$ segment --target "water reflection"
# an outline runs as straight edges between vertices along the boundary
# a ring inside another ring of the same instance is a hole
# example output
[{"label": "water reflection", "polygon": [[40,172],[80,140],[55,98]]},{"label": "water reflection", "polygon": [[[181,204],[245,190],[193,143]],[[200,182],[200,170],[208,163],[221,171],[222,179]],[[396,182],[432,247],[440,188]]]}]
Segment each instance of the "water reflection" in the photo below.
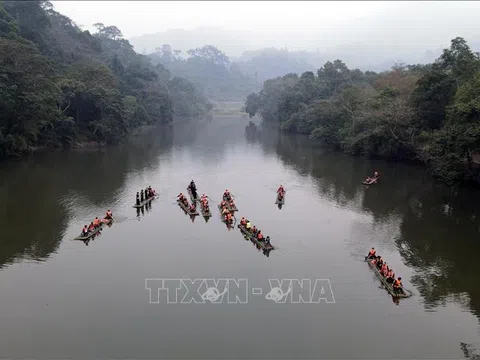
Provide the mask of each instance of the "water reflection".
[{"label": "water reflection", "polygon": [[28,158],[15,162],[5,162],[0,165],[0,227],[4,230],[0,242],[0,267],[24,259],[42,261],[56,252],[70,220],[79,216],[88,219],[102,214],[92,212],[92,207],[106,209],[121,196],[128,174],[141,172],[147,169],[156,169],[159,165],[158,159],[160,154],[167,155],[171,148],[173,140],[173,132],[156,128],[144,133],[133,136],[121,146],[112,148],[83,151],[48,152],[35,154]]},{"label": "water reflection", "polygon": [[[305,137],[280,134],[274,131],[264,130],[260,136],[254,139],[250,138],[250,143],[259,143],[266,152],[275,153],[282,162],[294,169],[304,176],[312,176],[319,192],[322,196],[344,208],[370,215],[376,224],[394,227],[399,227],[399,234],[394,242],[406,265],[414,269],[415,274],[411,280],[424,299],[425,307],[431,309],[445,304],[447,300],[453,300],[478,315],[480,308],[480,288],[478,280],[480,271],[476,256],[480,251],[479,233],[480,225],[479,207],[480,193],[469,189],[451,189],[434,182],[423,167],[348,156],[344,154],[327,152],[321,149]],[[361,183],[365,176],[377,170],[382,174],[382,184],[365,188]]]}]

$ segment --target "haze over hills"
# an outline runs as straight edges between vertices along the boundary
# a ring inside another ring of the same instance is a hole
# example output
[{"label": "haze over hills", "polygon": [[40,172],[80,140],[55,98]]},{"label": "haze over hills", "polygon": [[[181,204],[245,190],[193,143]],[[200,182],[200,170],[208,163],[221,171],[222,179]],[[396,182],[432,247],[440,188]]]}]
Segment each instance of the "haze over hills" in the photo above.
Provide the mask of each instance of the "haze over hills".
[{"label": "haze over hills", "polygon": [[317,31],[307,31],[300,28],[296,31],[274,30],[267,31],[239,30],[230,30],[219,28],[178,29],[133,37],[129,40],[139,53],[149,53],[164,44],[170,44],[172,48],[185,51],[208,44],[216,47],[227,54],[233,61],[245,58],[244,52],[266,48],[287,48],[290,55],[297,59],[302,59],[315,68],[319,68],[327,61],[339,58],[350,67],[377,71],[386,70],[396,63],[428,63],[438,57],[442,49],[448,46],[450,40],[457,36],[461,36],[471,43],[473,49],[479,49],[479,43],[475,41],[480,35],[477,16],[480,12],[480,4],[476,2],[457,2],[453,3],[441,2],[406,2],[395,4],[392,12],[392,6],[387,9],[379,8],[378,12],[346,22],[334,28],[323,28],[320,22]]}]

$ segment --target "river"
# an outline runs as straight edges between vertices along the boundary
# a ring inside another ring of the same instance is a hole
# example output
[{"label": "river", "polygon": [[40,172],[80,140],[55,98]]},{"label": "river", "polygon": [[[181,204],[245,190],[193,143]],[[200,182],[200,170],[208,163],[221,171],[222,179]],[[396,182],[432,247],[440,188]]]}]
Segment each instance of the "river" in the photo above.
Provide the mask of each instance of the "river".
[{"label": "river", "polygon": [[[188,359],[281,358],[285,359],[328,358],[357,359],[395,358],[444,359],[474,358],[479,347],[480,269],[476,257],[479,252],[479,193],[472,190],[450,190],[433,181],[423,167],[370,160],[320,150],[301,137],[275,134],[253,139],[245,137],[246,118],[224,115],[207,122],[178,125],[170,133],[155,129],[135,135],[123,145],[100,150],[39,153],[27,159],[0,163],[0,358],[181,358]],[[244,239],[238,229],[230,230],[219,220],[215,202],[211,204],[214,216],[207,222],[200,216],[192,221],[176,204],[174,198],[194,178],[199,191],[218,201],[226,188],[234,193],[240,216],[246,216],[270,237],[277,248],[266,256],[250,242]],[[163,291],[156,304],[152,299],[146,279],[234,279],[242,286],[247,283],[248,298],[232,297],[237,303],[220,300],[216,303],[168,303]],[[321,279],[326,301],[309,303],[306,288],[304,302],[298,303],[289,298],[281,304],[267,299],[272,279]],[[415,294],[396,303],[384,290],[363,257],[373,245]],[[110,208],[117,220],[89,243],[73,240],[86,222],[104,213]],[[136,192],[150,184],[161,193],[148,209],[138,214],[133,207]],[[287,190],[284,208],[275,207],[275,189],[282,183]],[[380,184],[366,188],[360,182],[377,169],[382,176]],[[253,294],[253,288],[261,289],[263,295]]]}]

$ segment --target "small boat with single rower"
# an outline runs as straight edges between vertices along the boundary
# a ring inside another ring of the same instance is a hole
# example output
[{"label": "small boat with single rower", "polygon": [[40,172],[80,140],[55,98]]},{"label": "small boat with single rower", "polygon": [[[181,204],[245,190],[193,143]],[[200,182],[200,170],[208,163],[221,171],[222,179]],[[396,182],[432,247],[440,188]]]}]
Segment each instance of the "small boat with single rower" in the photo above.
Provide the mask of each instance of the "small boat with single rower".
[{"label": "small boat with single rower", "polygon": [[199,213],[196,209],[193,211],[190,210],[189,206],[184,204],[182,201],[178,200],[177,201],[178,205],[188,214],[192,216],[200,215],[199,214]]},{"label": "small boat with single rower", "polygon": [[243,225],[239,224],[238,227],[240,230],[244,235],[247,238],[253,242],[257,245],[264,250],[272,250],[276,248],[270,244],[267,244],[263,241],[259,241],[256,237],[252,232],[247,230]]}]

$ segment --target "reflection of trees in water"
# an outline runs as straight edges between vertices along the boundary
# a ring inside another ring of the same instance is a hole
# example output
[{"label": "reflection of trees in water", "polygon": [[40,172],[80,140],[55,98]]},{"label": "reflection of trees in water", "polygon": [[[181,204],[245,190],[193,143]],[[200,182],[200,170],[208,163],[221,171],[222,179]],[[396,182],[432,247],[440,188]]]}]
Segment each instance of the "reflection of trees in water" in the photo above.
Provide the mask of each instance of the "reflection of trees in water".
[{"label": "reflection of trees in water", "polygon": [[412,280],[424,297],[427,306],[434,307],[445,303],[448,298],[454,298],[461,304],[468,305],[475,313],[479,313],[480,307],[480,288],[478,279],[480,272],[476,256],[480,250],[478,229],[479,225],[478,210],[474,207],[480,199],[477,193],[469,192],[443,192],[434,186],[430,186],[415,194],[403,213],[403,221],[401,227],[401,238],[397,240],[399,250],[408,265],[414,267],[418,273]]},{"label": "reflection of trees in water", "polygon": [[0,226],[2,230],[0,241],[0,265],[13,262],[17,259],[29,258],[41,260],[57,250],[70,216],[64,207],[69,194],[74,192],[86,198],[89,203],[100,204],[109,202],[117,191],[123,187],[127,172],[140,171],[150,164],[155,164],[159,155],[171,146],[171,136],[157,129],[147,136],[134,137],[121,147],[78,152],[78,151],[40,153],[19,162],[10,162],[0,169],[0,203],[4,205],[0,210]]},{"label": "reflection of trees in water", "polygon": [[[407,265],[415,269],[417,273],[412,280],[425,301],[425,307],[436,307],[450,299],[476,312],[480,312],[480,268],[477,264],[476,254],[480,252],[479,234],[480,224],[480,211],[477,205],[480,201],[480,194],[471,190],[451,190],[434,182],[422,167],[370,160],[338,153],[327,153],[312,144],[307,138],[300,136],[280,135],[274,132],[263,132],[258,140],[266,151],[276,153],[284,163],[297,170],[300,175],[312,175],[321,194],[340,205],[371,214],[377,223],[391,222],[395,218],[400,224],[400,235],[395,242],[396,246]],[[381,172],[380,185],[365,188],[361,183],[365,177],[377,169]]]},{"label": "reflection of trees in water", "polygon": [[460,345],[462,352],[463,352],[466,359],[475,360],[480,360],[480,352],[475,348],[472,345],[461,342]]}]

